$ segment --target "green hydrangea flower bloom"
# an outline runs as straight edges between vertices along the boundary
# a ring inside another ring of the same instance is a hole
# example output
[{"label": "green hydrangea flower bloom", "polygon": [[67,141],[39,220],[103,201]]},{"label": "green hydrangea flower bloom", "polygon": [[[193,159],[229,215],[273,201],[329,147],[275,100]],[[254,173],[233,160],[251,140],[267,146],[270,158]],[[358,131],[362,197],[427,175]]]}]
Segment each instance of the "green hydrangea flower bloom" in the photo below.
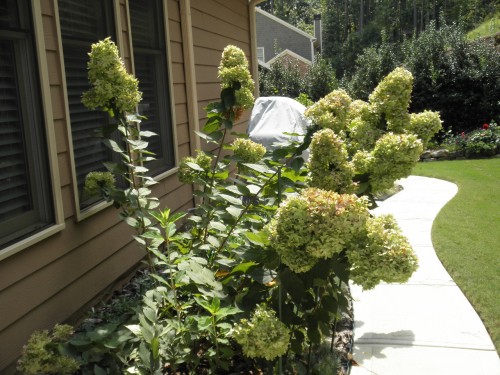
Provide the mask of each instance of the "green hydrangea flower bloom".
[{"label": "green hydrangea flower bloom", "polygon": [[348,115],[349,108],[352,100],[344,90],[335,90],[314,104],[305,111],[305,116],[311,120],[315,124],[323,128],[330,128],[338,134],[347,129]]},{"label": "green hydrangea flower bloom", "polygon": [[386,130],[398,133],[402,133],[409,122],[408,108],[410,104],[413,80],[413,75],[402,67],[397,68],[384,78],[370,95],[369,100],[373,113],[380,117],[384,116],[387,122]]},{"label": "green hydrangea flower bloom", "polygon": [[372,171],[374,159],[371,152],[360,150],[355,153],[351,161],[354,168],[355,174],[360,174],[358,175],[370,173]]},{"label": "green hydrangea flower bloom", "polygon": [[88,77],[92,88],[82,94],[82,101],[85,106],[90,109],[100,108],[109,112],[111,116],[114,116],[116,111],[120,113],[131,112],[135,112],[137,104],[142,100],[142,94],[138,89],[138,81],[126,71],[124,64],[119,55],[117,46],[108,37],[106,39],[92,45],[89,55],[88,70]]},{"label": "green hydrangea flower bloom", "polygon": [[344,193],[352,192],[354,187],[353,180],[354,172],[352,164],[348,162],[348,155],[344,141],[330,129],[322,129],[314,134],[311,141],[310,149],[309,170],[309,185],[313,187]]},{"label": "green hydrangea flower bloom", "polygon": [[233,45],[229,45],[223,51],[218,73],[219,78],[221,81],[221,88],[224,89],[233,86],[236,81],[241,85],[240,89],[236,91],[236,107],[243,109],[247,109],[252,108],[255,99],[253,95],[254,87],[254,82],[249,71],[249,66],[248,61],[243,51],[239,48]]},{"label": "green hydrangea flower bloom", "polygon": [[244,163],[255,163],[262,159],[266,152],[266,148],[261,144],[255,142],[249,139],[241,138],[237,138],[233,143],[233,152],[236,157],[240,159]]},{"label": "green hydrangea flower bloom", "polygon": [[279,208],[276,215],[267,227],[270,237],[271,246],[280,254],[283,263],[289,267],[293,272],[300,273],[309,271],[319,259],[326,259],[338,254],[352,242],[355,234],[363,228],[369,215],[367,199],[350,194],[339,194],[335,192],[313,188],[303,189],[300,195],[290,197]]},{"label": "green hydrangea flower bloom", "polygon": [[428,142],[442,127],[442,122],[439,113],[437,112],[425,110],[423,112],[414,114],[410,114],[410,122],[407,128],[408,131],[415,134],[419,137],[423,144],[424,150]]},{"label": "green hydrangea flower bloom", "polygon": [[[201,150],[197,150],[197,154],[196,157],[184,157],[180,162],[178,172],[178,176],[180,181],[186,184],[190,184],[194,183],[195,179],[201,177],[207,173],[211,168],[212,162],[212,158]],[[196,165],[197,167],[190,166],[189,163]]]},{"label": "green hydrangea flower bloom", "polygon": [[383,130],[376,127],[373,122],[365,121],[361,117],[357,117],[350,122],[349,127],[349,150],[350,154],[354,154],[357,150],[372,150],[377,140],[384,134]]},{"label": "green hydrangea flower bloom", "polygon": [[87,174],[84,185],[84,192],[89,196],[101,196],[103,189],[113,189],[115,186],[115,178],[111,172],[94,171]]},{"label": "green hydrangea flower bloom", "polygon": [[413,134],[395,134],[390,132],[384,135],[378,140],[372,153],[373,160],[370,178],[370,182],[372,187],[372,192],[378,192],[392,187],[395,180],[406,177],[410,174],[412,169],[419,158],[423,150],[422,142]]},{"label": "green hydrangea flower bloom", "polygon": [[347,253],[349,261],[352,266],[350,274],[351,279],[357,284],[362,286],[364,290],[373,288],[382,281],[390,283],[398,282],[402,283],[407,281],[418,267],[418,260],[412,248],[407,239],[401,232],[394,218],[390,215],[383,215],[378,217],[368,219],[366,223],[366,230],[353,244]]},{"label": "green hydrangea flower bloom", "polygon": [[261,357],[267,360],[272,360],[286,353],[290,338],[290,331],[276,316],[274,311],[262,304],[257,306],[250,320],[243,319],[234,326],[233,335],[237,343],[241,345],[245,356],[252,358]]}]

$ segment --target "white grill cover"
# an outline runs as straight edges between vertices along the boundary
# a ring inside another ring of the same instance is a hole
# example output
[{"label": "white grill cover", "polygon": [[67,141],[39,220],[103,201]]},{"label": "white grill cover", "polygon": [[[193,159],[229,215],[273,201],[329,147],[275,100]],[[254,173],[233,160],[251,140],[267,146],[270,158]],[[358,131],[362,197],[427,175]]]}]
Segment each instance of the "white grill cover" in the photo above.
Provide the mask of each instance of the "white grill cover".
[{"label": "white grill cover", "polygon": [[[260,97],[255,102],[252,112],[248,128],[248,132],[250,139],[265,146],[268,151],[277,148],[272,145],[277,142],[282,142],[288,140],[303,141],[303,137],[291,136],[282,133],[295,133],[305,135],[310,122],[304,116],[305,106],[295,100],[285,97]],[[308,159],[308,151],[306,150],[303,154],[304,160]]]}]

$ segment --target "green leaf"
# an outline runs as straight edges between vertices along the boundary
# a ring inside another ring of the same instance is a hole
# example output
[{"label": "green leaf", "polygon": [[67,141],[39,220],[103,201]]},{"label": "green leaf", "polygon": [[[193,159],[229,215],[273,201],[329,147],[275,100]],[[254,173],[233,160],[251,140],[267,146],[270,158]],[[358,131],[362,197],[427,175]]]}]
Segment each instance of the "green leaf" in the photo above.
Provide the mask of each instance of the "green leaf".
[{"label": "green leaf", "polygon": [[212,321],[210,316],[202,316],[197,319],[198,321],[198,328],[201,330],[207,330],[212,325]]},{"label": "green leaf", "polygon": [[209,229],[215,229],[219,231],[224,232],[227,230],[227,227],[222,223],[215,221],[211,221],[209,224]]},{"label": "green leaf", "polygon": [[104,139],[103,142],[105,145],[113,151],[121,154],[125,154],[124,153],[123,149],[119,146],[117,142],[111,139]]},{"label": "green leaf", "polygon": [[158,321],[156,312],[151,308],[150,307],[146,307],[143,309],[143,313],[144,315],[150,322],[155,323]]},{"label": "green leaf", "polygon": [[278,160],[286,157],[288,154],[289,153],[287,149],[279,148],[275,150],[274,150],[272,154],[273,155],[273,159]]},{"label": "green leaf", "polygon": [[140,131],[140,136],[143,137],[147,138],[150,137],[154,136],[158,136],[158,134],[150,131]]},{"label": "green leaf", "polygon": [[194,298],[198,305],[202,307],[206,310],[211,314],[214,314],[216,310],[213,307],[209,302],[199,297],[195,296],[194,297]]},{"label": "green leaf", "polygon": [[151,340],[151,351],[154,359],[157,360],[159,357],[160,340],[156,337]]},{"label": "green leaf", "polygon": [[253,279],[262,284],[267,284],[275,279],[277,275],[276,273],[270,270],[258,268],[253,270],[250,273],[250,275]]},{"label": "green leaf", "polygon": [[221,245],[219,240],[215,237],[211,235],[210,234],[207,238],[207,242],[213,246],[217,248]]},{"label": "green leaf", "polygon": [[245,167],[249,167],[248,168],[261,173],[274,173],[273,171],[266,166],[265,165],[250,163],[242,163]]},{"label": "green leaf", "polygon": [[140,325],[134,324],[136,325],[127,325],[126,328],[130,330],[134,335],[139,336],[140,336],[141,332],[141,328]]},{"label": "green leaf", "polygon": [[[218,309],[215,315],[220,319],[221,318],[228,316],[237,314],[243,311],[239,309],[240,308],[230,306],[232,307],[225,307]],[[224,323],[222,323],[218,325],[220,326]]]},{"label": "green leaf", "polygon": [[132,151],[136,151],[146,149],[148,146],[148,142],[141,140],[136,140],[128,139],[127,141],[132,147]]},{"label": "green leaf", "polygon": [[151,357],[150,352],[144,342],[141,342],[139,346],[139,356],[143,364],[145,364],[148,368],[151,361]]},{"label": "green leaf", "polygon": [[297,172],[301,171],[300,170],[304,164],[304,160],[302,157],[298,157],[294,159],[291,164],[291,168]]},{"label": "green leaf", "polygon": [[191,168],[191,169],[202,172],[205,172],[205,170],[197,164],[192,162],[186,162],[185,164]]},{"label": "green leaf", "polygon": [[210,116],[202,130],[206,133],[209,134],[213,133],[213,132],[218,130],[220,127],[222,118],[219,116]]},{"label": "green leaf", "polygon": [[216,131],[210,134],[206,134],[201,132],[195,131],[196,134],[201,138],[211,143],[217,143],[221,140],[223,136],[223,132],[221,131]]},{"label": "green leaf", "polygon": [[217,197],[220,197],[227,202],[234,205],[242,205],[241,198],[237,198],[233,196],[225,194],[218,194]]},{"label": "green leaf", "polygon": [[245,273],[251,268],[256,265],[258,264],[252,261],[250,262],[240,263],[231,270],[230,274],[233,274],[241,272],[241,273]]},{"label": "green leaf", "polygon": [[248,240],[252,243],[256,245],[264,247],[268,245],[269,243],[269,239],[267,233],[264,231],[261,231],[257,232],[246,232],[244,233]]},{"label": "green leaf", "polygon": [[225,186],[225,190],[229,191],[232,193],[239,195],[249,195],[250,193],[249,189],[245,186],[239,185],[231,185],[226,187]]},{"label": "green leaf", "polygon": [[279,274],[279,279],[282,285],[285,290],[290,296],[292,300],[296,305],[300,305],[305,294],[306,288],[303,282],[297,274],[293,273],[290,269],[286,268],[281,272]]},{"label": "green leaf", "polygon": [[230,206],[226,208],[226,210],[229,214],[235,218],[238,218],[243,210],[243,209],[232,206]]}]

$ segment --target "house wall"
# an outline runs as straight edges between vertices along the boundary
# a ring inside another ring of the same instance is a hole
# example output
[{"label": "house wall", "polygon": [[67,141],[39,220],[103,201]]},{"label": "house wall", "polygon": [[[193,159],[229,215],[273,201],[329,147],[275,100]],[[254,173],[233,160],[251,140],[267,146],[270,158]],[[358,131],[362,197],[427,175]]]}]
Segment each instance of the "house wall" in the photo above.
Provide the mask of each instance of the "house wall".
[{"label": "house wall", "polygon": [[[313,61],[314,57],[312,52],[311,39],[305,35],[290,28],[260,12],[256,12],[257,46],[260,47],[264,47],[265,62],[267,62],[277,54],[283,50],[288,49],[309,60],[309,61]],[[275,51],[275,47],[277,47],[278,51]]]},{"label": "house wall", "polygon": [[[13,373],[15,362],[28,338],[34,330],[51,328],[57,322],[74,321],[83,311],[116,286],[119,281],[137,267],[144,254],[131,239],[131,229],[118,219],[118,210],[107,206],[83,219],[77,218],[77,213],[68,129],[69,125],[62,64],[62,51],[56,16],[57,0],[37,0],[34,17],[40,24],[37,34],[43,43],[40,58],[47,68],[47,81],[43,89],[48,93],[46,113],[50,113],[47,126],[51,128],[55,137],[56,175],[54,190],[59,192],[58,204],[62,213],[58,231],[35,243],[0,260],[0,374]],[[236,44],[250,56],[249,8],[247,0],[190,0],[164,0],[168,11],[168,42],[176,136],[177,160],[192,153],[196,143],[193,132],[205,118],[204,106],[219,97],[220,88],[217,77],[217,69],[223,48],[228,44]],[[192,206],[192,187],[180,184],[174,172],[163,177],[154,189],[162,204],[174,210],[185,210]],[[128,69],[132,67],[130,35],[128,27],[127,0],[115,0],[119,47]],[[244,131],[248,113],[238,123],[239,130]],[[191,38],[193,42],[192,50],[194,54],[190,58],[186,44]],[[196,90],[190,91],[190,84]]]}]

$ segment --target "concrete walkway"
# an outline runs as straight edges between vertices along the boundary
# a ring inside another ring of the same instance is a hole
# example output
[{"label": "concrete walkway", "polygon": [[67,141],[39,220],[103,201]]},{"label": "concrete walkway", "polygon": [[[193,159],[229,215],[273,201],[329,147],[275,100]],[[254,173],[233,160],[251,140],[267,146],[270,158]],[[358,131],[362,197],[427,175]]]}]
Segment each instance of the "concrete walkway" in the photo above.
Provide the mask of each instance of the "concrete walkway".
[{"label": "concrete walkway", "polygon": [[361,288],[353,285],[351,289],[354,300],[355,328],[354,358],[361,366],[352,366],[351,375],[500,375],[500,360],[492,342],[482,322],[473,308],[444,268],[435,253],[431,240],[431,229],[434,218],[440,210],[457,192],[457,186],[445,181],[422,177],[411,176],[399,182],[405,189],[385,201],[375,210],[375,214],[389,213],[393,214],[404,233],[409,239],[419,258],[419,269],[406,284],[382,284],[370,291],[363,292]]}]

